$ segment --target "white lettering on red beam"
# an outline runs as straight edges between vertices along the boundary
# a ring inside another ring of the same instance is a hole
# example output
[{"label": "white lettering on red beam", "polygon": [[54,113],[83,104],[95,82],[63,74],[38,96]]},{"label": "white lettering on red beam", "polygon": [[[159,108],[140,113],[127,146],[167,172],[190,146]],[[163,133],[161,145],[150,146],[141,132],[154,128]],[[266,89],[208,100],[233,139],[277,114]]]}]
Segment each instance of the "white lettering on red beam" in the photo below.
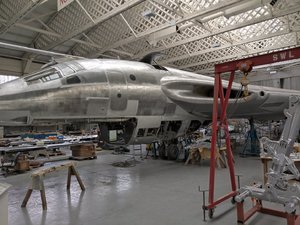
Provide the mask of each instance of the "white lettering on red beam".
[{"label": "white lettering on red beam", "polygon": [[285,60],[294,59],[295,57],[292,52],[293,51],[289,51],[285,52],[277,53],[273,54],[273,60],[274,62],[279,61]]}]

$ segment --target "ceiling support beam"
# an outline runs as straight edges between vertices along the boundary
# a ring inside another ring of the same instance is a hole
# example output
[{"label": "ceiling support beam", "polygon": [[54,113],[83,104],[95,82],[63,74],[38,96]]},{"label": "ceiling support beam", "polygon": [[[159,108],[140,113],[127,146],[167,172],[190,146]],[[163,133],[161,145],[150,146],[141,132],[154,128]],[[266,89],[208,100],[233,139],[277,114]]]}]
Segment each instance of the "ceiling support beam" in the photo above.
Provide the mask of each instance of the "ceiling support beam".
[{"label": "ceiling support beam", "polygon": [[225,33],[230,31],[235,30],[248,26],[256,24],[272,19],[284,16],[290,14],[298,12],[300,12],[300,7],[294,7],[285,10],[279,11],[275,13],[264,16],[237,24],[228,26],[223,28],[221,28],[210,33],[205,33],[205,34],[194,37],[184,39],[175,43],[170,44],[165,47],[160,47],[151,49],[151,50],[140,53],[134,56],[134,58],[139,58],[143,56],[152,52],[161,51],[171,48],[179,46],[191,42],[200,40],[204,38],[206,38]]},{"label": "ceiling support beam", "polygon": [[4,34],[5,33],[19,21],[24,17],[30,13],[33,10],[40,4],[41,0],[30,0],[24,7],[11,18],[5,22],[4,26],[2,27],[0,31],[0,35]]},{"label": "ceiling support beam", "polygon": [[32,59],[27,59],[29,60],[24,61],[26,60],[23,60],[23,72],[22,70],[23,75],[26,74],[28,74],[30,70],[30,68],[32,64]]},{"label": "ceiling support beam", "polygon": [[[226,57],[217,58],[213,60],[210,60],[208,63],[210,63],[216,64],[220,62],[226,60],[224,61],[234,60],[238,58],[240,59],[241,58],[244,56],[248,55],[248,54],[252,55],[254,54],[258,54],[262,52],[272,51],[283,48],[288,48],[293,47],[297,44],[295,43],[285,43],[284,45],[280,46],[270,46],[270,47],[257,50],[252,51],[247,54],[244,55],[239,53],[239,54],[224,56]],[[194,72],[196,73],[200,73],[205,70],[209,70],[212,68],[206,68],[202,70],[198,70]],[[208,62],[201,62],[195,65],[193,66],[198,66],[208,64],[206,63]]]},{"label": "ceiling support beam", "polygon": [[[250,38],[240,41],[233,42],[232,44],[227,44],[219,47],[204,49],[206,50],[199,50],[199,51],[184,55],[178,56],[179,57],[174,57],[164,60],[158,61],[162,64],[164,64],[174,62],[180,60],[181,60],[195,56],[199,56],[204,54],[213,52],[231,47],[240,46],[253,42],[270,38],[287,34],[290,32],[286,30],[281,30],[283,31],[279,31],[265,35],[260,36],[252,38]],[[186,65],[182,67],[189,67],[189,65]]]},{"label": "ceiling support beam", "polygon": [[50,11],[44,14],[38,15],[33,14],[35,13],[30,14],[33,16],[31,16],[32,18],[25,20],[22,21],[22,23],[27,24],[25,23],[29,23],[36,20],[41,19],[45,17],[49,16],[57,12],[55,11]]},{"label": "ceiling support beam", "polygon": [[123,20],[128,27],[131,31],[136,38],[137,36],[135,32],[130,25],[123,15],[122,12],[120,15]]},{"label": "ceiling support beam", "polygon": [[96,23],[92,17],[83,6],[79,0],[76,0],[77,3],[88,17],[94,24]]},{"label": "ceiling support beam", "polygon": [[[56,37],[61,37],[63,36],[55,32],[46,30],[39,28],[28,25],[21,23],[16,23],[15,26],[23,29],[33,31],[42,34],[44,34]],[[95,44],[85,41],[76,38],[72,38],[71,41],[85,45],[90,46],[95,48],[99,48],[100,47],[96,44]],[[6,20],[0,18],[0,22],[5,22]]]},{"label": "ceiling support beam", "polygon": [[3,48],[15,50],[22,51],[39,55],[52,56],[58,56],[68,58],[75,58],[79,59],[80,58],[84,58],[82,57],[70,55],[54,52],[38,49],[31,48],[23,46],[15,45],[16,44],[11,44],[3,42],[0,42],[0,47]]},{"label": "ceiling support beam", "polygon": [[94,22],[92,21],[84,26],[80,27],[76,30],[71,33],[64,35],[57,41],[54,42],[47,46],[43,47],[43,49],[47,49],[45,50],[51,49],[67,41],[72,39],[78,35],[82,33],[96,25],[105,21],[139,4],[145,1],[146,0],[131,0],[133,1],[126,2],[117,8],[113,10],[94,20]]},{"label": "ceiling support beam", "polygon": [[[214,14],[223,10],[230,9],[228,8],[235,7],[243,2],[245,2],[245,0],[241,1],[242,0],[230,0],[232,1],[227,1],[224,3],[217,4],[216,6],[213,6],[206,10],[190,14],[184,16],[176,21],[175,21],[177,25],[182,23],[190,21],[199,17],[206,17]],[[165,29],[173,25],[169,23],[165,23],[167,24],[162,24],[162,25],[148,31],[143,32],[137,37],[143,37],[151,34]]]},{"label": "ceiling support beam", "polygon": [[[248,1],[232,0],[231,1],[227,1],[224,3],[217,4],[216,6],[213,6],[206,10],[186,15],[182,15],[182,18],[181,18],[174,22],[177,24],[177,25],[183,23],[190,21],[199,17],[202,18],[208,17],[214,15],[215,15],[221,11],[237,6]],[[122,45],[130,44],[131,42],[136,41],[156,32],[160,31],[167,28],[173,25],[169,23],[165,23],[150,30],[149,30],[139,33],[136,38],[130,37],[128,38],[117,42],[111,45],[104,48],[100,51],[91,53],[88,57],[97,57],[97,55],[109,50],[113,48],[117,48],[121,46]],[[139,58],[143,56],[156,50],[151,50],[144,53],[139,54],[135,56],[133,57],[135,58]],[[179,27],[179,30],[185,29],[188,27],[193,26],[193,23],[189,23],[188,25],[184,25],[184,27]]]}]

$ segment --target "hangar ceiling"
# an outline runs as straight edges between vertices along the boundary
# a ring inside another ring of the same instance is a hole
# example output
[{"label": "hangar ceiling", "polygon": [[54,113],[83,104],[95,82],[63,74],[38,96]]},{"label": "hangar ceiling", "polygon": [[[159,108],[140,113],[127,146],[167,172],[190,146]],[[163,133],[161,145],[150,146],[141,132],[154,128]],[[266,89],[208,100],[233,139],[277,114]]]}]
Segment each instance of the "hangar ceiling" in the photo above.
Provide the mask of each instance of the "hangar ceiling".
[{"label": "hangar ceiling", "polygon": [[[300,42],[300,0],[186,0],[75,0],[60,11],[57,11],[57,0],[22,0],[16,1],[0,0],[0,42],[15,44],[29,47],[91,58],[116,58],[132,60],[139,60],[145,55],[152,52],[161,52],[162,56],[156,60],[159,64],[204,74],[212,73],[214,64],[278,50],[299,46]],[[38,55],[19,50],[0,48],[0,66],[2,74],[14,74],[21,75],[30,72],[49,60],[49,57]]]}]

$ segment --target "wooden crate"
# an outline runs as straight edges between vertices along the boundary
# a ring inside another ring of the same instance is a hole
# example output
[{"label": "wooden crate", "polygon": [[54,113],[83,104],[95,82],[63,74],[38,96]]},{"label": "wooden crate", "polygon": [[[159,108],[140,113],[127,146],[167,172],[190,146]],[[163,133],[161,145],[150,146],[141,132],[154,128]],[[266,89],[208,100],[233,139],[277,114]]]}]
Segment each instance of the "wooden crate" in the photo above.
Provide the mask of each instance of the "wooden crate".
[{"label": "wooden crate", "polygon": [[81,145],[71,146],[72,156],[75,157],[84,157],[88,158],[90,157],[94,157],[96,156],[96,152],[94,144],[83,144]]},{"label": "wooden crate", "polygon": [[15,170],[17,171],[21,171],[20,172],[31,170],[30,169],[29,161],[27,160],[18,160],[15,166]]},{"label": "wooden crate", "polygon": [[300,151],[300,145],[298,143],[294,145],[293,148],[294,152],[299,153]]}]

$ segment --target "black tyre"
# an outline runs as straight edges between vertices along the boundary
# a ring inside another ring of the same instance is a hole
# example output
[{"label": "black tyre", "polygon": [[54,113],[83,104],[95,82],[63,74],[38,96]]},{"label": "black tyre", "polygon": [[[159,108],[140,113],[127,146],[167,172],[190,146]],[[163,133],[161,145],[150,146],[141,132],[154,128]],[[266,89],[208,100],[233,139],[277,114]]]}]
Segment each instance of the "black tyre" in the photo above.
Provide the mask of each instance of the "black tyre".
[{"label": "black tyre", "polygon": [[167,148],[167,155],[169,160],[176,160],[178,156],[179,152],[179,149],[176,144],[170,144]]},{"label": "black tyre", "polygon": [[160,160],[161,159],[167,159],[166,153],[166,149],[165,144],[161,144],[158,148],[158,152]]}]

